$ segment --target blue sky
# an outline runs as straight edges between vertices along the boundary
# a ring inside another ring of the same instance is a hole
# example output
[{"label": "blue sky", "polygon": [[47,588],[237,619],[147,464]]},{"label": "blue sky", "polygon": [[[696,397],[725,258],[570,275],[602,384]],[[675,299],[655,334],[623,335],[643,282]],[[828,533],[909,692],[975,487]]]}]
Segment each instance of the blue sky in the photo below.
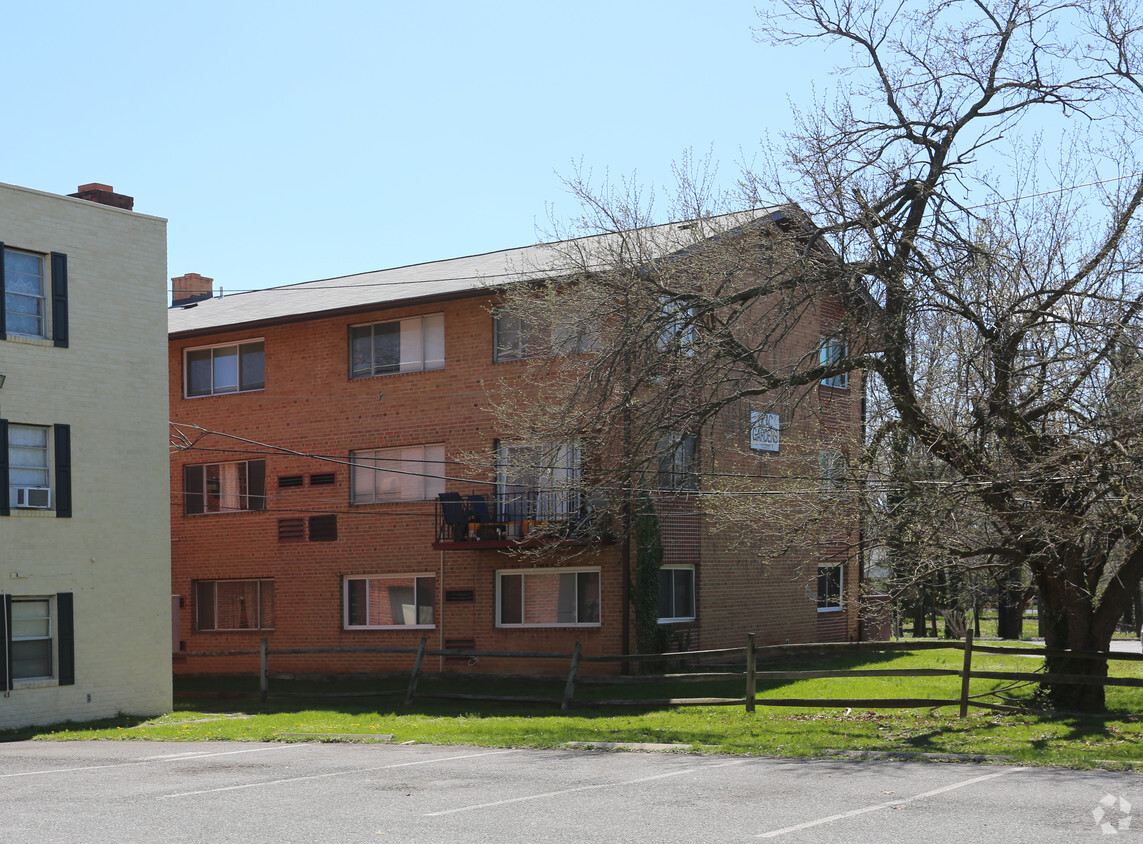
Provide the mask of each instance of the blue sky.
[{"label": "blue sky", "polygon": [[633,174],[644,184],[667,185],[670,165],[687,147],[720,160],[720,178],[732,183],[737,159],[755,156],[765,135],[789,124],[788,98],[805,99],[812,76],[828,85],[821,50],[778,51],[753,41],[754,4],[732,1],[701,4],[671,0],[558,3],[529,2],[461,3],[324,2],[46,2],[6,9],[3,67],[8,123],[0,181],[66,194],[85,182],[102,182],[136,198],[136,210],[169,219],[169,276],[198,271],[228,290],[254,289],[535,243],[550,205],[561,218],[576,210],[559,181],[578,159],[597,176]]}]

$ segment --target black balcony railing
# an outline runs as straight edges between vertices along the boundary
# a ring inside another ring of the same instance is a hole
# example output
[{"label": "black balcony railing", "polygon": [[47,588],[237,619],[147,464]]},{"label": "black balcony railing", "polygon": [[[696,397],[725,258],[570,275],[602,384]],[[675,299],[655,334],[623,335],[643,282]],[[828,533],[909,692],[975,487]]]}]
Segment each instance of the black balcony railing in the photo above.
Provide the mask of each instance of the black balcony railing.
[{"label": "black balcony railing", "polygon": [[493,492],[487,490],[466,495],[453,492],[440,494],[435,505],[435,542],[444,544],[511,543],[556,539],[588,540],[600,537],[601,532],[592,507],[586,504],[582,491],[571,489],[533,489],[512,487]]}]

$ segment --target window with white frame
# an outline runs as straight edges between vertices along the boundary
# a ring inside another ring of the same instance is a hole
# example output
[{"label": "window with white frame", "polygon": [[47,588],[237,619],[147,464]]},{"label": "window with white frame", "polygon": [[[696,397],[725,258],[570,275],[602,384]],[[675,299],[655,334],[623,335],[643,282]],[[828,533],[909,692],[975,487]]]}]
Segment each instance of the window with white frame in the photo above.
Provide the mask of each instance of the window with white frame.
[{"label": "window with white frame", "polygon": [[660,568],[659,577],[659,623],[691,621],[695,619],[695,568],[691,565],[665,565]]},{"label": "window with white frame", "polygon": [[681,352],[688,354],[693,353],[697,335],[695,325],[695,309],[683,301],[673,297],[663,296],[660,300],[662,322],[656,343],[659,350]]},{"label": "window with white frame", "polygon": [[13,598],[11,605],[11,639],[10,646],[11,674],[14,680],[52,678],[54,660],[52,602],[49,597],[36,598]]},{"label": "window with white frame", "polygon": [[189,398],[261,390],[265,388],[265,350],[263,340],[253,340],[244,342],[189,349],[185,350],[184,359],[185,396]]},{"label": "window with white frame", "polygon": [[819,566],[817,572],[817,606],[819,612],[840,610],[842,606],[843,572],[844,566],[841,564]]},{"label": "window with white frame", "polygon": [[440,313],[403,319],[351,326],[349,330],[350,356],[350,378],[362,378],[394,373],[441,369],[445,366],[444,348],[445,344],[444,315]]},{"label": "window with white frame", "polygon": [[835,493],[845,489],[847,469],[844,455],[837,451],[831,450],[821,450],[819,454],[819,478],[820,488],[823,493]]},{"label": "window with white frame", "polygon": [[351,451],[352,504],[401,501],[418,501],[432,499],[445,490],[445,447],[442,443],[392,448]]},{"label": "window with white frame", "polygon": [[3,252],[4,268],[4,306],[6,331],[13,334],[32,337],[47,337],[47,308],[48,298],[45,292],[44,256],[33,253],[5,248]]},{"label": "window with white frame", "polygon": [[547,353],[558,355],[580,354],[597,350],[602,342],[597,325],[587,318],[568,321],[556,320],[552,324],[541,329],[528,323],[524,317],[499,308],[493,314],[494,338],[494,360],[498,362],[522,359],[536,354]]},{"label": "window with white frame", "polygon": [[531,327],[524,318],[508,311],[499,309],[493,312],[494,340],[494,360],[499,362],[522,359],[529,356],[529,339],[532,332]]},{"label": "window with white frame", "polygon": [[[823,367],[836,365],[842,361],[848,353],[847,346],[843,339],[835,338],[822,338],[819,350],[819,365]],[[848,388],[848,372],[843,372],[821,379],[820,383],[825,386],[840,388]]]},{"label": "window with white frame", "polygon": [[229,631],[274,629],[274,581],[269,579],[235,579],[231,580],[203,580],[195,582],[195,607],[196,629],[203,631]]},{"label": "window with white frame", "polygon": [[0,483],[8,486],[0,500],[0,516],[10,516],[16,511],[53,509],[56,517],[68,517],[72,515],[71,492],[71,447],[70,426],[65,424],[49,426],[14,424],[0,417],[0,453],[6,460],[0,458]]},{"label": "window with white frame", "polygon": [[658,445],[657,477],[656,484],[659,489],[696,490],[698,486],[697,471],[697,439],[692,435],[674,434],[661,440]]},{"label": "window with white frame", "polygon": [[49,427],[10,424],[8,428],[8,463],[9,507],[43,509],[50,507]]},{"label": "window with white frame", "polygon": [[600,626],[600,568],[585,569],[541,569],[496,571],[497,627]]},{"label": "window with white frame", "polygon": [[344,578],[344,628],[349,629],[381,629],[407,627],[432,627],[434,623],[434,610],[436,577],[431,574],[348,576]]},{"label": "window with white frame", "polygon": [[581,504],[580,467],[580,450],[576,443],[528,443],[499,441],[497,445],[497,499],[499,506],[499,518],[505,522],[516,523],[532,520],[543,521],[564,521],[578,512]]},{"label": "window with white frame", "polygon": [[263,511],[266,505],[265,460],[254,460],[223,463],[184,465],[184,511],[186,515],[247,511]]},{"label": "window with white frame", "polygon": [[750,449],[759,451],[778,452],[780,445],[780,423],[779,414],[752,410],[750,414]]},{"label": "window with white frame", "polygon": [[35,687],[52,683],[62,686],[75,684],[75,644],[73,593],[65,592],[51,595],[27,596],[0,595],[0,693],[29,686]]}]

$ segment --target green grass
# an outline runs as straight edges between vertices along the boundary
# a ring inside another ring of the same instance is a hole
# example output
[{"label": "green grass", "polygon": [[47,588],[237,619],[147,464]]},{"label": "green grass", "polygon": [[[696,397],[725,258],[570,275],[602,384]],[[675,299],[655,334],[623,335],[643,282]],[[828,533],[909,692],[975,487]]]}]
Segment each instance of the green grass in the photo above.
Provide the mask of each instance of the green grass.
[{"label": "green grass", "polygon": [[[1143,769],[1143,689],[1108,688],[1108,705],[1114,714],[1099,719],[1003,714],[973,710],[967,719],[959,719],[955,708],[896,710],[829,708],[818,710],[765,707],[766,697],[829,698],[906,697],[957,698],[959,678],[934,678],[872,678],[803,680],[760,684],[758,711],[748,716],[742,706],[576,708],[564,713],[551,704],[520,704],[422,699],[404,708],[401,695],[321,699],[311,696],[316,689],[328,691],[332,685],[274,682],[271,687],[305,696],[277,698],[261,704],[249,679],[202,681],[180,680],[177,687],[190,694],[225,688],[240,697],[179,697],[174,714],[148,719],[123,717],[113,722],[0,732],[0,739],[207,741],[369,741],[374,740],[501,747],[557,747],[570,742],[624,742],[677,744],[707,752],[815,758],[841,751],[988,755],[1026,764],[1084,767],[1116,764]],[[742,697],[741,682],[639,686],[578,686],[577,699],[692,697]],[[803,668],[960,668],[960,652],[927,652],[844,657],[797,666]],[[444,680],[425,678],[419,691],[485,692],[560,697],[564,682],[452,677]],[[1039,658],[977,654],[974,669],[1028,671],[1040,666]],[[975,680],[971,691],[975,695],[1007,689],[1006,696],[1030,699],[1036,686],[1013,687],[1008,681]],[[1143,676],[1143,663],[1116,663],[1115,676]],[[361,682],[337,684],[338,691],[377,690],[378,684]],[[389,689],[404,689],[403,681],[392,680]]]}]

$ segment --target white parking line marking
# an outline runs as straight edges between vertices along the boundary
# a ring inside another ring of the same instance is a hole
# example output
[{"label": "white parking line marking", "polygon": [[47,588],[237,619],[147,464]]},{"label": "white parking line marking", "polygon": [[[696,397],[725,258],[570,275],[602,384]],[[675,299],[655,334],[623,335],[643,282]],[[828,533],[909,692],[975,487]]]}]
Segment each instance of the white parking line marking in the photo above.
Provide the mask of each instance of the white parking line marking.
[{"label": "white parking line marking", "polygon": [[283,779],[241,784],[158,796],[156,799],[168,799],[263,787],[340,776],[347,776],[384,770],[449,761],[477,758],[515,752],[510,749],[489,752],[463,755],[385,765],[373,767],[331,772]]},{"label": "white parking line marking", "polygon": [[145,757],[134,761],[102,765],[86,766],[0,774],[0,779],[7,778],[90,771],[136,766],[166,761],[171,762],[240,754],[262,752],[304,746],[296,744],[284,744],[275,746],[233,751],[225,751],[213,753],[203,752],[163,756]]},{"label": "white parking line marking", "polygon": [[875,811],[883,810],[971,785],[1013,773],[1028,770],[1023,767],[1017,767],[978,777],[901,799],[874,805],[780,829],[757,835],[756,838],[773,838],[793,832]]},{"label": "white parking line marking", "polygon": [[425,814],[424,817],[436,817],[528,801],[555,797],[587,791],[618,787],[652,781],[715,768],[744,764],[746,760],[737,760],[732,762],[692,768],[625,781],[604,783],[530,795],[507,799],[488,803],[478,804]]}]

